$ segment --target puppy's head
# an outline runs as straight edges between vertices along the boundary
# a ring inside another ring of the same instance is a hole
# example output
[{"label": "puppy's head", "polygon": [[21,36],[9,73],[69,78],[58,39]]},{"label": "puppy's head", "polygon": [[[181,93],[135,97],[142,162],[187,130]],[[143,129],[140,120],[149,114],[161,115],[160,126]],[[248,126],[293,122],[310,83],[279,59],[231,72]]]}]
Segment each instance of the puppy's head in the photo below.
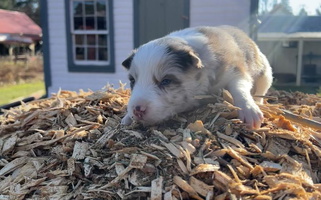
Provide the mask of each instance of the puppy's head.
[{"label": "puppy's head", "polygon": [[198,56],[191,47],[182,40],[178,38],[171,38],[167,37],[152,41],[140,47],[135,51],[122,63],[129,73],[129,79],[132,92],[130,100],[128,104],[128,115],[134,120],[139,121],[147,125],[158,123],[178,113],[193,108],[199,104],[193,97],[207,88],[201,86],[200,80],[202,75],[202,62]]}]

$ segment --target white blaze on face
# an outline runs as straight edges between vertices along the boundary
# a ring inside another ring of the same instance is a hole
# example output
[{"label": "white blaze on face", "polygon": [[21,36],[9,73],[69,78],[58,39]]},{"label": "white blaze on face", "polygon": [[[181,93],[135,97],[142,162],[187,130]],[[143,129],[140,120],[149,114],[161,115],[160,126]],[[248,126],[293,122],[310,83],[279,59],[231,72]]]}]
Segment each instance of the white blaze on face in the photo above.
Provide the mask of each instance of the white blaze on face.
[{"label": "white blaze on face", "polygon": [[138,49],[132,61],[130,66],[129,73],[134,79],[135,83],[132,89],[131,97],[127,108],[129,117],[133,119],[141,122],[145,124],[153,124],[158,122],[172,115],[172,113],[164,103],[159,96],[161,91],[156,84],[155,80],[159,74],[158,68],[163,64],[164,60],[168,56],[166,52],[166,47],[158,44],[155,41],[142,46]]}]

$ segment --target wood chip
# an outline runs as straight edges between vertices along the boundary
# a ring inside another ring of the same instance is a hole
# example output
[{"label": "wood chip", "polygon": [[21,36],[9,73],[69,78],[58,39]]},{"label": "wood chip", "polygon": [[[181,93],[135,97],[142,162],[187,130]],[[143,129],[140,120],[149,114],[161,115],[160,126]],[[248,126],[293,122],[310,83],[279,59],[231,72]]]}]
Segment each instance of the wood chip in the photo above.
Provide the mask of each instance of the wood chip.
[{"label": "wood chip", "polygon": [[0,172],[0,176],[6,175],[7,174],[11,172],[15,169],[20,167],[25,164],[28,160],[30,158],[26,157],[20,157],[22,158],[17,158],[13,160],[9,163],[5,165],[5,166],[1,168]]},{"label": "wood chip", "polygon": [[264,170],[266,172],[274,172],[279,171],[283,168],[282,167],[280,164],[267,161],[263,161],[260,165]]},{"label": "wood chip", "polygon": [[206,197],[209,193],[213,191],[213,187],[215,186],[210,186],[199,180],[192,176],[191,177],[189,181],[192,188],[199,194],[204,197]]},{"label": "wood chip", "polygon": [[11,136],[10,138],[6,139],[2,146],[1,154],[4,155],[8,152],[14,148],[18,140],[18,136],[16,135]]},{"label": "wood chip", "polygon": [[209,172],[213,172],[219,170],[220,167],[218,165],[208,164],[200,164],[198,165],[194,168],[193,169],[190,173],[190,175],[194,175],[200,173]]},{"label": "wood chip", "polygon": [[161,141],[164,146],[175,156],[178,158],[180,158],[184,157],[184,153],[178,148],[173,144],[172,143],[168,143]]},{"label": "wood chip", "polygon": [[151,200],[162,200],[163,183],[163,178],[162,176],[152,181],[151,186]]},{"label": "wood chip", "polygon": [[89,148],[89,144],[85,142],[79,143],[81,142],[76,141],[74,145],[74,147],[72,157],[73,158],[76,160],[79,160],[84,159]]},{"label": "wood chip", "polygon": [[261,129],[249,131],[237,117],[238,108],[232,105],[233,100],[226,96],[207,96],[197,97],[212,102],[190,112],[179,114],[171,120],[151,127],[135,123],[129,126],[121,126],[120,122],[126,111],[126,105],[130,96],[130,90],[122,88],[115,89],[109,86],[97,92],[82,90],[78,92],[62,90],[48,98],[34,101],[6,111],[0,117],[0,199],[164,199],[168,200],[191,199],[254,199],[259,200],[282,199],[321,199],[320,179],[321,141],[320,123],[321,109],[321,96],[305,94],[298,92],[270,91],[268,95],[276,98],[265,98],[270,102],[259,105],[265,117]]},{"label": "wood chip", "polygon": [[201,200],[202,199],[193,188],[192,186],[191,186],[184,180],[180,177],[178,176],[174,176],[173,180],[176,185],[189,194],[192,198]]}]

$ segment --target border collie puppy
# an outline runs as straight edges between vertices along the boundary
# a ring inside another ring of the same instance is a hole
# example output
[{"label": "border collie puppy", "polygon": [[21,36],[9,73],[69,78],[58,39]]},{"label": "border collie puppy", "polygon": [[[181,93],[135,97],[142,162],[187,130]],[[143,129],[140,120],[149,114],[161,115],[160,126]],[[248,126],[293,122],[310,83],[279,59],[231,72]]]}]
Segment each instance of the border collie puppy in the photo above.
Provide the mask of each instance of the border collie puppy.
[{"label": "border collie puppy", "polygon": [[218,93],[221,89],[225,89],[229,91],[233,97],[235,106],[239,107],[239,118],[248,125],[249,129],[255,129],[260,127],[263,119],[263,115],[257,104],[262,104],[263,100],[260,96],[264,96],[271,85],[272,81],[272,71],[267,59],[259,49],[255,42],[248,37],[245,33],[235,27],[227,26],[221,26],[217,27],[197,27],[184,29],[170,34],[166,36],[149,42],[141,46],[130,55],[122,64],[129,71],[129,79],[132,92],[127,108],[128,112],[122,120],[122,124],[128,125],[134,120],[142,123],[148,125],[156,124],[169,118],[178,113],[190,110],[200,105],[200,100],[195,99],[194,96],[213,94]]}]

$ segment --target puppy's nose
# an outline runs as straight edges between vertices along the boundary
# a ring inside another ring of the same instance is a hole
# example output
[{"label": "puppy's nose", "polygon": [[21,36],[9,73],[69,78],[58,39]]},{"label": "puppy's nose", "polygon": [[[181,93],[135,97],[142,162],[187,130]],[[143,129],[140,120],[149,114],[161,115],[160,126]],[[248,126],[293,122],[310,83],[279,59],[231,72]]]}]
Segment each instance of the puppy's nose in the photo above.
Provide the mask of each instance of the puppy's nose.
[{"label": "puppy's nose", "polygon": [[135,116],[139,118],[140,119],[142,119],[146,112],[147,107],[145,106],[140,105],[136,105],[134,108],[134,112],[133,112]]},{"label": "puppy's nose", "polygon": [[141,106],[139,105],[135,107],[135,110],[139,112],[140,110],[141,112]]}]

